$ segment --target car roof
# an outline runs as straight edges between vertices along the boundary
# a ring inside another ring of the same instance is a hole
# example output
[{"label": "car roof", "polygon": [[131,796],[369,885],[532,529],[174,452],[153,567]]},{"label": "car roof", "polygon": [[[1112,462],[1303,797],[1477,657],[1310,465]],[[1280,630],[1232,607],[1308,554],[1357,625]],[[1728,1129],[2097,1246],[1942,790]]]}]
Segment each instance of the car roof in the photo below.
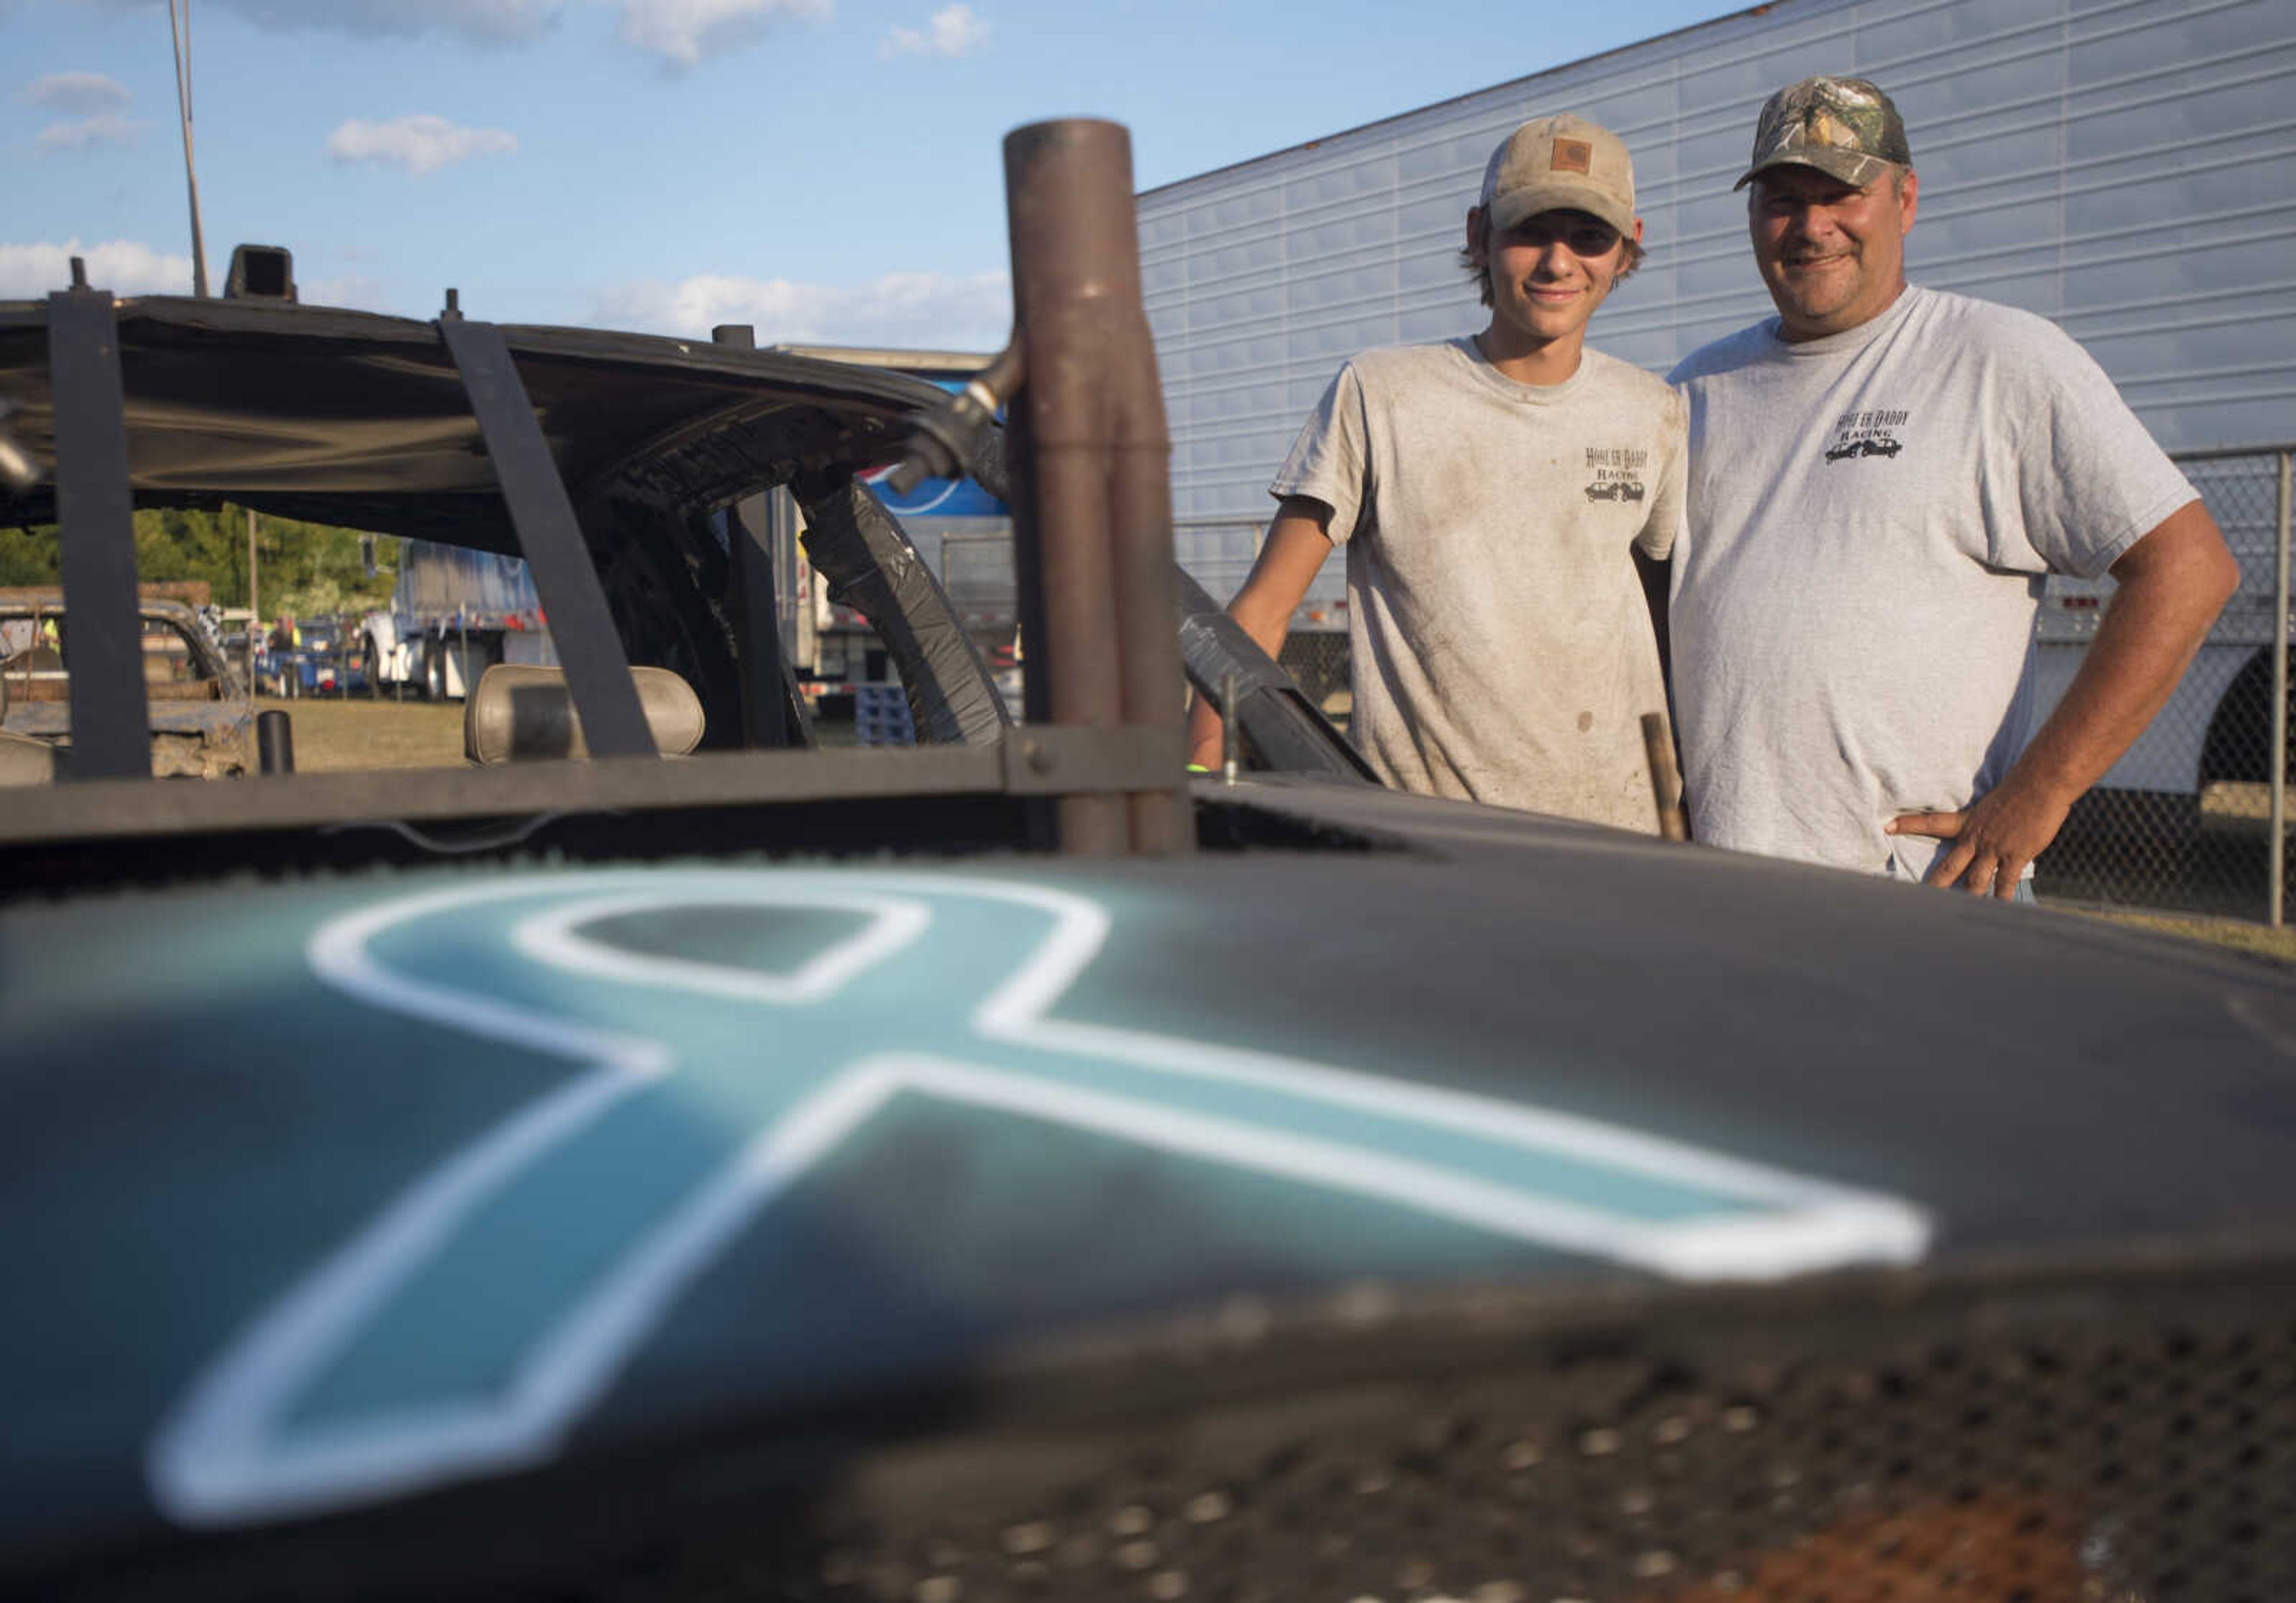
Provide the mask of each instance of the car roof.
[{"label": "car roof", "polygon": [[[156,297],[119,300],[116,309],[133,493],[143,506],[230,501],[280,516],[519,553],[456,367],[434,323],[291,303]],[[942,397],[936,386],[897,373],[801,356],[640,333],[509,324],[502,331],[570,494],[709,502],[786,478],[801,465],[890,461],[899,420]],[[56,439],[44,302],[0,302],[0,399],[13,406],[5,425],[35,459],[53,459]],[[43,483],[0,503],[11,521],[54,521],[53,487]]]}]

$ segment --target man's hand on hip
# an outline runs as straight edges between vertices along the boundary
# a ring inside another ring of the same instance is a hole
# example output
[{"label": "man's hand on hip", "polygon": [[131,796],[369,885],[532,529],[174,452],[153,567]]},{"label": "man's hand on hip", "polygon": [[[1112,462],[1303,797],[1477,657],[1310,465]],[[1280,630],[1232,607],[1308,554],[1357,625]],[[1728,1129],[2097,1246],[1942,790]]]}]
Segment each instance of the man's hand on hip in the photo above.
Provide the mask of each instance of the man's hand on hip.
[{"label": "man's hand on hip", "polygon": [[1998,787],[1974,800],[1965,811],[1903,814],[1884,826],[1890,835],[1920,835],[1956,843],[1926,876],[1927,884],[2012,900],[2026,868],[2056,836],[2070,812],[2070,802],[2038,784],[2022,782],[2013,770]]},{"label": "man's hand on hip", "polygon": [[1889,833],[1923,835],[1956,842],[1926,881],[2012,899],[2021,871],[2061,830],[2073,801],[2104,774],[2166,703],[2241,575],[2202,502],[2185,503],[2128,547],[2110,568],[2120,586],[2082,664],[2050,718],[2000,784],[1962,812],[1903,814],[1887,826]]}]

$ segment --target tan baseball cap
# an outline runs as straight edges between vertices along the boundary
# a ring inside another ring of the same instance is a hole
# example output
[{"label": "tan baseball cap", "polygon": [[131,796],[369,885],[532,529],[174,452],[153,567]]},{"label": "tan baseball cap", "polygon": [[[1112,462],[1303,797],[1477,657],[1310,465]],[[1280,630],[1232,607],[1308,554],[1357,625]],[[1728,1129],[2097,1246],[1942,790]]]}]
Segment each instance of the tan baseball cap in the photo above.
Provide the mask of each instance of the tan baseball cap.
[{"label": "tan baseball cap", "polygon": [[1762,109],[1754,139],[1751,165],[1733,187],[1742,188],[1769,168],[1784,165],[1808,166],[1862,189],[1894,168],[1910,168],[1912,159],[1902,119],[1890,97],[1871,81],[1861,78],[1820,75],[1791,85],[1772,95]]},{"label": "tan baseball cap", "polygon": [[1631,235],[1636,214],[1632,164],[1623,143],[1609,131],[1581,117],[1568,112],[1523,123],[1496,149],[1488,165],[1479,203],[1490,227],[1504,230],[1545,210],[1574,209],[1595,216],[1626,235]]}]

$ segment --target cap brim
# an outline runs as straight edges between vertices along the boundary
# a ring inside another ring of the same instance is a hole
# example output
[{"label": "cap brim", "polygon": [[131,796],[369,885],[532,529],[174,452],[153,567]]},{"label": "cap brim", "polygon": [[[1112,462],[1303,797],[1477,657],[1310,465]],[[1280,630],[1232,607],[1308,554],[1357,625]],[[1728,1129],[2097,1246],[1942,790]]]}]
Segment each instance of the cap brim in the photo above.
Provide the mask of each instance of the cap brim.
[{"label": "cap brim", "polygon": [[1499,230],[1510,229],[1525,219],[1548,210],[1575,210],[1596,217],[1625,236],[1632,236],[1634,218],[1631,206],[1622,207],[1617,198],[1595,188],[1567,182],[1551,182],[1510,192],[1493,200],[1485,209],[1488,225]]},{"label": "cap brim", "polygon": [[1750,168],[1733,185],[1733,191],[1742,189],[1764,172],[1778,167],[1795,166],[1809,168],[1862,189],[1889,172],[1898,169],[1898,164],[1863,152],[1817,147],[1803,147],[1783,151]]}]

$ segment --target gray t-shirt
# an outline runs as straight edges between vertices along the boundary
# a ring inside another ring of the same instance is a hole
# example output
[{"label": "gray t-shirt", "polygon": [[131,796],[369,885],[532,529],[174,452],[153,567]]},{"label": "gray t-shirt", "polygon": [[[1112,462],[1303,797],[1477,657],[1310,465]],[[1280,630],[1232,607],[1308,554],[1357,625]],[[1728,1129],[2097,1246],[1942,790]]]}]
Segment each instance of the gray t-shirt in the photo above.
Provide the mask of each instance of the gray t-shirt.
[{"label": "gray t-shirt", "polygon": [[1330,536],[1347,548],[1356,741],[1384,780],[1405,789],[1538,811],[1655,833],[1655,814],[1639,718],[1665,706],[1651,625],[1628,547],[1663,560],[1679,527],[1685,427],[1681,399],[1655,376],[1588,349],[1573,376],[1557,386],[1529,387],[1501,375],[1465,338],[1446,343],[1371,350],[1343,367],[1300,436],[1270,493],[1310,497],[1332,508]]},{"label": "gray t-shirt", "polygon": [[1671,621],[1674,679],[1693,834],[1711,845],[1920,879],[1951,844],[1883,834],[1883,822],[1901,812],[1960,809],[1999,781],[2033,732],[2034,629],[2043,574],[2095,576],[2196,493],[2122,402],[2105,374],[2069,337],[2042,317],[1957,295],[1913,288],[1876,319],[1839,335],[1789,345],[1771,320],[1698,350],[1671,375],[1690,403],[1690,515],[1676,553]]}]

